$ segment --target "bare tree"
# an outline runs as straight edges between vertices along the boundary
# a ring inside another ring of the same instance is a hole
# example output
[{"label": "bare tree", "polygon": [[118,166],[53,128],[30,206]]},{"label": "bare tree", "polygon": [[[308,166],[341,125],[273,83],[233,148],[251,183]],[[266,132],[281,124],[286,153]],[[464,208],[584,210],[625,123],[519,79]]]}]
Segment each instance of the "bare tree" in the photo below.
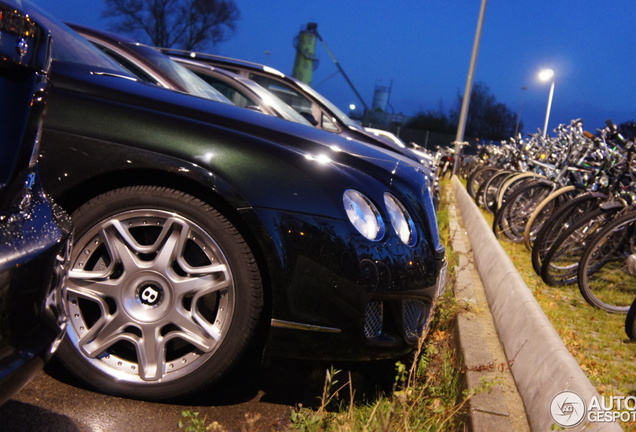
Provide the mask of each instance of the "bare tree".
[{"label": "bare tree", "polygon": [[[478,137],[493,140],[502,140],[514,136],[517,122],[517,114],[513,113],[505,104],[498,102],[488,86],[483,82],[476,82],[473,86],[467,120],[466,129],[466,136]],[[457,99],[457,109],[451,111],[450,115],[452,123],[457,124],[462,104],[463,96],[458,94]],[[523,130],[523,123],[519,123],[520,130]]]},{"label": "bare tree", "polygon": [[235,25],[240,16],[236,4],[231,0],[105,0],[106,9],[101,16],[114,21],[110,27],[114,31],[137,37],[142,42],[148,42],[155,46],[179,48],[187,50],[200,50],[208,46],[213,46],[227,39],[232,32],[236,29]]},{"label": "bare tree", "polygon": [[[499,141],[513,136],[517,125],[518,117],[505,104],[498,102],[488,86],[482,82],[476,82],[473,86],[466,127],[465,136]],[[450,110],[449,114],[445,114],[442,109],[421,112],[414,116],[408,125],[408,127],[436,132],[449,133],[457,129],[463,96],[458,94],[457,99],[457,108]],[[519,122],[519,130],[523,130],[523,123]]]}]

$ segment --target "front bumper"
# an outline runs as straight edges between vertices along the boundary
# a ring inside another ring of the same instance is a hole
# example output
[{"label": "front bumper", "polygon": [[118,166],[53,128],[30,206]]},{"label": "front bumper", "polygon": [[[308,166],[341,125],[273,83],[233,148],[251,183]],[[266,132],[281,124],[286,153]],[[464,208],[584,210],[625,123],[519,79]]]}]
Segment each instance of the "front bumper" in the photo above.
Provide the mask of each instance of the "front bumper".
[{"label": "front bumper", "polygon": [[[436,251],[425,239],[413,248],[407,247],[395,237],[389,237],[383,242],[370,242],[354,232],[349,222],[312,216],[269,211],[262,220],[270,220],[277,234],[277,261],[282,263],[280,274],[272,274],[273,297],[271,326],[266,352],[268,356],[302,358],[320,360],[366,360],[396,357],[411,351],[430,323],[436,299],[444,289],[446,262],[443,251]],[[270,256],[270,269],[275,267]]]}]

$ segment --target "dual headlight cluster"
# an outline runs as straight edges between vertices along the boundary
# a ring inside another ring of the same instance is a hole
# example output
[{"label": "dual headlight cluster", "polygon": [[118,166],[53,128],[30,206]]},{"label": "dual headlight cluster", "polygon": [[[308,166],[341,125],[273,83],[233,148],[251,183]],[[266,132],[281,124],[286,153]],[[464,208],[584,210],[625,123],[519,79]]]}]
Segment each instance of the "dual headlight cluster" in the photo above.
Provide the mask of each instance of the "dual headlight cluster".
[{"label": "dual headlight cluster", "polygon": [[[343,204],[350,221],[357,230],[366,238],[372,241],[378,241],[382,239],[386,232],[386,225],[379,211],[370,199],[360,192],[352,189],[347,189],[343,195]],[[384,194],[384,204],[392,227],[403,243],[409,246],[413,246],[418,242],[417,233],[413,219],[402,203],[395,197],[388,192]]]}]

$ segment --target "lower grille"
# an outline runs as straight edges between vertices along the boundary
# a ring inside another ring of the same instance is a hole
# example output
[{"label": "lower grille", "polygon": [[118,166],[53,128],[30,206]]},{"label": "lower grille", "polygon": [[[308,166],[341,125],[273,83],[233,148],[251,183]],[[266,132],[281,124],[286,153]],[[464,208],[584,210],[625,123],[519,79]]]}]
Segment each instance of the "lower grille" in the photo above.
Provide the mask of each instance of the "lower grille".
[{"label": "lower grille", "polygon": [[416,339],[422,335],[422,331],[424,326],[428,321],[431,310],[431,305],[417,300],[409,300],[404,303],[403,315],[404,323],[404,329],[406,337],[410,339]]},{"label": "lower grille", "polygon": [[382,334],[383,326],[383,306],[382,302],[369,302],[366,309],[365,314],[365,321],[364,332],[366,337],[370,339],[380,336]]},{"label": "lower grille", "polygon": [[[367,304],[365,314],[364,333],[366,338],[371,339],[382,337],[396,338],[405,337],[410,340],[415,340],[420,337],[429,321],[432,310],[432,305],[419,300],[403,300],[400,308],[391,307],[380,301],[372,301]],[[402,316],[396,316],[395,312],[402,310]]]}]

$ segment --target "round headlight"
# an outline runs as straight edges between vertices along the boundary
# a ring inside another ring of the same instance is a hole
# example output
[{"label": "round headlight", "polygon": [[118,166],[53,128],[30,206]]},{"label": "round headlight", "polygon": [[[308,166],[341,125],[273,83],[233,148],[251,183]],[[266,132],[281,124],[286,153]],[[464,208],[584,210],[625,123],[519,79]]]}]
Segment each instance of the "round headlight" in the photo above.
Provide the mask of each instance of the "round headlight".
[{"label": "round headlight", "polygon": [[384,193],[384,199],[385,205],[387,209],[390,221],[393,228],[403,243],[409,246],[414,246],[417,241],[417,234],[414,223],[410,215],[404,206],[392,195],[388,193]]},{"label": "round headlight", "polygon": [[357,230],[366,238],[373,241],[378,241],[385,235],[385,225],[378,210],[368,198],[356,190],[349,189],[344,192],[343,197],[343,204],[350,221]]}]

